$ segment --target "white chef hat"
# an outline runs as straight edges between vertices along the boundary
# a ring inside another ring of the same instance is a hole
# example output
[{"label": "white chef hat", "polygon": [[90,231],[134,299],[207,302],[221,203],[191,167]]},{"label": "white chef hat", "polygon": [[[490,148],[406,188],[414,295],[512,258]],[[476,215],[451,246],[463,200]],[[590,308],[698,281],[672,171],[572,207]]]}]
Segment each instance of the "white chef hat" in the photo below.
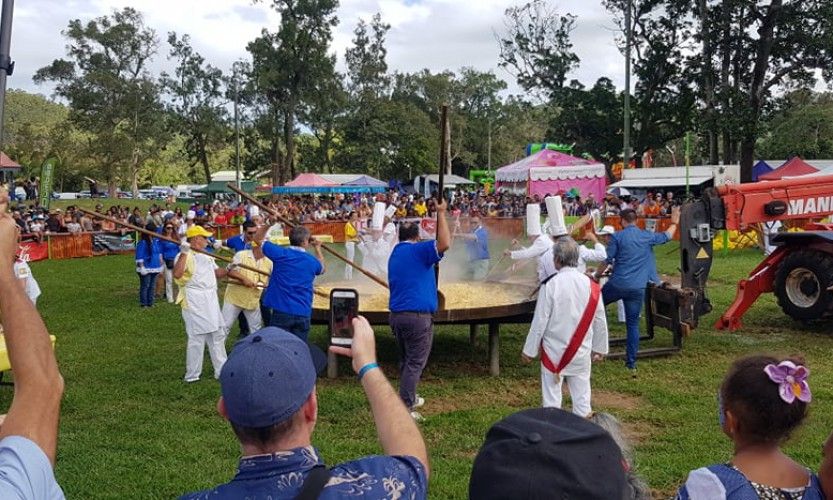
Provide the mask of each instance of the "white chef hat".
[{"label": "white chef hat", "polygon": [[390,218],[392,218],[395,212],[396,212],[396,208],[395,206],[391,204],[385,211],[385,217]]},{"label": "white chef hat", "polygon": [[188,210],[186,215],[186,219],[195,219],[196,215],[196,212],[193,210]]},{"label": "white chef hat", "polygon": [[526,218],[527,236],[537,236],[542,233],[541,226],[541,212],[539,204],[528,204],[526,208]]},{"label": "white chef hat", "polygon": [[386,206],[385,202],[376,202],[374,205],[371,224],[371,229],[378,230],[383,229]]},{"label": "white chef hat", "polygon": [[562,236],[568,234],[564,217],[561,196],[551,196],[544,199],[545,201],[549,218],[549,234],[554,237]]}]

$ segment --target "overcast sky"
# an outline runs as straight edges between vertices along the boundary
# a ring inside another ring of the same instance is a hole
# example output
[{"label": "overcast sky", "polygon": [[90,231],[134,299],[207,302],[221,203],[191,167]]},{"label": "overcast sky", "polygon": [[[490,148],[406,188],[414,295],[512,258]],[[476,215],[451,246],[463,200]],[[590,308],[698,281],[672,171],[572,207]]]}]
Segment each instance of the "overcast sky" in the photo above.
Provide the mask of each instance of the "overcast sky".
[{"label": "overcast sky", "polygon": [[[16,1],[12,34],[11,56],[16,63],[15,71],[7,86],[50,95],[52,86],[33,84],[32,77],[36,70],[65,55],[65,40],[61,33],[70,19],[90,20],[129,5],[144,13],[146,25],[155,30],[160,40],[160,49],[152,68],[155,73],[173,67],[167,59],[169,48],[165,40],[169,31],[190,34],[194,46],[209,62],[226,71],[236,59],[249,57],[244,47],[265,28],[276,30],[280,18],[263,3],[254,4],[249,0],[36,0]],[[350,43],[353,29],[360,18],[368,20],[375,12],[381,12],[384,21],[392,26],[387,38],[388,63],[391,70],[411,72],[426,68],[435,71],[471,66],[484,71],[492,71],[510,83],[512,91],[519,92],[512,76],[498,66],[498,48],[494,33],[503,31],[503,13],[506,8],[521,1],[501,0],[341,0],[338,16],[340,22],[335,33],[333,46],[343,67],[344,50]],[[597,0],[562,0],[553,3],[561,13],[572,13],[579,17],[572,37],[575,49],[581,60],[581,67],[571,77],[590,85],[600,76],[609,76],[621,88],[623,80],[624,60],[614,45],[613,20]]]}]

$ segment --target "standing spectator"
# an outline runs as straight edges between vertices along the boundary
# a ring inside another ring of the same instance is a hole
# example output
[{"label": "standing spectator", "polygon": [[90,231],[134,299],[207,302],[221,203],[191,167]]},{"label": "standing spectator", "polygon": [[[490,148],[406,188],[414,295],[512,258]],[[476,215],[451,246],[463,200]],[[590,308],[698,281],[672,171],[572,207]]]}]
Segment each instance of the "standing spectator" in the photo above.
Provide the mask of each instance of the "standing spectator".
[{"label": "standing spectator", "polygon": [[639,347],[639,319],[648,283],[659,283],[653,251],[654,246],[666,243],[673,238],[680,216],[678,207],[671,214],[671,224],[664,233],[654,233],[639,229],[636,225],[637,216],[634,210],[628,209],[621,211],[622,230],[611,235],[607,251],[606,265],[600,266],[596,273],[596,281],[600,279],[612,264],[614,272],[603,288],[603,299],[605,305],[622,299],[625,308],[627,337],[626,354],[626,365],[632,376],[636,378],[636,358]]},{"label": "standing spectator", "polygon": [[642,491],[635,491],[628,482],[624,457],[617,443],[606,430],[586,419],[555,408],[538,408],[519,412],[503,419],[491,427],[475,459],[469,483],[469,500],[529,500],[546,499],[625,500],[647,498]]},{"label": "standing spectator", "polygon": [[437,221],[437,240],[419,242],[419,224],[401,224],[399,230],[399,244],[394,248],[388,263],[388,272],[390,288],[389,311],[390,325],[398,345],[400,372],[400,397],[416,421],[423,417],[415,410],[424,404],[425,400],[417,395],[416,389],[431,351],[433,339],[433,314],[438,308],[437,286],[434,269],[450,246],[451,239],[446,217],[447,203],[443,200],[437,207],[439,214]]},{"label": "standing spectator", "polygon": [[384,455],[369,456],[327,468],[311,443],[319,413],[315,384],[316,374],[325,364],[323,354],[312,356],[306,345],[295,336],[276,328],[266,328],[238,342],[231,353],[220,378],[221,395],[216,409],[229,423],[241,446],[242,454],[237,474],[233,480],[210,490],[186,495],[181,499],[212,499],[265,498],[284,500],[300,498],[319,498],[323,500],[366,498],[396,498],[422,500],[426,498],[429,471],[427,451],[422,436],[377,364],[373,330],[364,318],[353,319],[354,335],[352,348],[331,348],[335,352],[353,357],[352,363],[368,400]]},{"label": "standing spectator", "polygon": [[591,360],[600,360],[608,351],[608,335],[606,318],[598,284],[577,269],[579,257],[578,245],[570,237],[562,237],[555,241],[553,252],[556,275],[541,287],[534,315],[522,354],[523,361],[528,363],[540,355],[541,361],[541,382],[543,406],[561,408],[562,400],[562,382],[566,379],[572,401],[573,413],[582,417],[591,416]]},{"label": "standing spectator", "polygon": [[46,231],[52,233],[56,233],[63,232],[64,228],[62,220],[60,216],[60,210],[56,210],[49,213],[49,215],[45,223]]},{"label": "standing spectator", "polygon": [[18,246],[18,231],[12,218],[7,212],[9,197],[5,190],[0,189],[0,291],[0,313],[8,355],[15,372],[14,395],[7,415],[0,428],[0,498],[51,499],[63,499],[64,495],[54,477],[54,467],[57,450],[58,426],[64,382],[59,371],[47,330],[39,314],[19,283],[13,267]]},{"label": "standing spectator", "polygon": [[[174,303],[174,286],[173,271],[176,257],[179,252],[179,246],[170,241],[163,240],[159,240],[164,266],[163,274],[164,278],[165,296],[168,303]],[[177,230],[171,219],[164,225],[162,235],[173,240],[178,240]]]},{"label": "standing spectator", "polygon": [[14,272],[20,283],[31,301],[35,305],[37,305],[37,299],[41,294],[41,290],[33,275],[28,263],[16,256],[14,260]]},{"label": "standing spectator", "polygon": [[257,232],[257,228],[253,221],[246,221],[242,223],[243,233],[232,237],[222,242],[222,245],[237,252],[251,248],[251,243]]},{"label": "standing spectator", "polygon": [[487,229],[483,227],[482,222],[479,216],[472,216],[469,221],[470,226],[472,229],[470,233],[456,235],[466,241],[466,247],[468,255],[468,278],[472,280],[484,280],[488,274],[490,261],[489,246],[489,235]]},{"label": "standing spectator", "polygon": [[27,196],[26,191],[22,183],[18,182],[14,190],[14,194],[17,202],[21,203],[27,200]]},{"label": "standing spectator", "polygon": [[736,360],[720,387],[718,395],[718,417],[723,432],[734,442],[733,458],[727,463],[717,464],[691,471],[685,483],[678,492],[677,500],[708,500],[787,499],[820,500],[824,498],[818,478],[806,468],[783,453],[781,447],[807,416],[808,406],[812,398],[808,382],[809,371],[800,359],[778,359],[768,356],[756,355]]},{"label": "standing spectator", "polygon": [[[281,328],[294,334],[306,342],[309,332],[312,309],[314,279],[325,272],[324,258],[321,251],[321,242],[312,238],[308,229],[302,226],[295,226],[289,234],[290,248],[285,248],[264,240],[270,226],[262,225],[255,236],[253,246],[262,247],[264,255],[272,261],[273,268],[263,300],[264,304],[272,310],[269,326]],[[314,247],[315,257],[309,254],[307,250],[311,243]]]},{"label": "standing spectator", "polygon": [[226,360],[225,335],[222,316],[217,295],[217,278],[226,277],[226,269],[219,269],[212,257],[192,252],[191,248],[198,250],[205,250],[211,233],[200,226],[194,225],[186,233],[187,242],[180,245],[180,253],[177,257],[173,273],[175,279],[180,288],[177,302],[182,306],[182,314],[188,339],[186,353],[186,371],[184,380],[189,383],[198,381],[201,375],[203,362],[204,350],[207,342],[215,378],[219,378],[221,369]]},{"label": "standing spectator", "polygon": [[[161,248],[159,240],[146,234],[142,233],[135,252],[136,269],[140,282],[140,289],[139,294],[140,302],[140,306],[144,308],[149,308],[153,306],[154,300],[156,279],[160,273],[164,270],[164,266]],[[157,227],[151,222],[146,225],[145,229],[152,232],[156,232]]]}]

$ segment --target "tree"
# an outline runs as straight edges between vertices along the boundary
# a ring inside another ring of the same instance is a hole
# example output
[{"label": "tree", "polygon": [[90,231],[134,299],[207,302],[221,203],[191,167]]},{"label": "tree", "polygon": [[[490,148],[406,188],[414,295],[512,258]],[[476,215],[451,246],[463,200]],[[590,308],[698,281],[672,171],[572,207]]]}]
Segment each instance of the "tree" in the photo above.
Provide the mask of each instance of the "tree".
[{"label": "tree", "polygon": [[57,59],[52,64],[37,71],[34,78],[36,82],[55,81],[57,94],[68,101],[70,108],[69,120],[89,135],[88,154],[95,159],[107,181],[111,196],[115,196],[116,184],[121,169],[128,173],[134,193],[138,193],[137,176],[143,162],[156,149],[154,142],[160,136],[161,110],[158,87],[148,73],[146,66],[158,49],[154,31],[144,26],[142,15],[134,9],[127,7],[110,15],[97,18],[84,24],[78,19],[70,21],[67,30],[62,33],[68,40],[67,49],[69,60]]},{"label": "tree", "polygon": [[833,93],[815,93],[809,90],[803,89],[789,93],[778,102],[778,109],[761,124],[766,131],[758,141],[759,158],[787,159],[794,156],[799,156],[806,159],[820,159],[833,157]]},{"label": "tree", "polygon": [[296,171],[295,160],[295,144],[296,122],[316,82],[334,74],[335,58],[327,53],[332,36],[332,30],[338,23],[335,11],[338,5],[337,0],[270,0],[271,7],[281,16],[281,23],[277,32],[273,33],[263,30],[262,35],[248,45],[247,49],[253,56],[253,73],[258,90],[266,95],[272,109],[282,114],[282,132],[285,154],[281,162],[273,165],[273,184],[283,184],[288,174],[294,177]]},{"label": "tree", "polygon": [[576,16],[569,14],[561,16],[552,8],[548,6],[547,0],[533,0],[521,6],[516,6],[506,9],[504,23],[506,32],[503,38],[498,38],[500,49],[500,65],[514,74],[519,85],[527,91],[540,93],[548,100],[554,100],[560,97],[569,73],[578,67],[580,60],[572,50],[571,33],[575,27]]},{"label": "tree", "polygon": [[227,112],[223,95],[223,75],[222,71],[206,63],[204,58],[192,48],[188,34],[180,38],[172,31],[168,36],[168,42],[172,47],[168,58],[177,60],[177,65],[173,77],[162,72],[161,80],[163,88],[170,94],[172,101],[168,106],[171,130],[184,136],[185,140],[182,146],[190,164],[189,170],[200,163],[207,183],[211,181],[211,169],[209,158],[214,152],[226,146],[227,132]]}]

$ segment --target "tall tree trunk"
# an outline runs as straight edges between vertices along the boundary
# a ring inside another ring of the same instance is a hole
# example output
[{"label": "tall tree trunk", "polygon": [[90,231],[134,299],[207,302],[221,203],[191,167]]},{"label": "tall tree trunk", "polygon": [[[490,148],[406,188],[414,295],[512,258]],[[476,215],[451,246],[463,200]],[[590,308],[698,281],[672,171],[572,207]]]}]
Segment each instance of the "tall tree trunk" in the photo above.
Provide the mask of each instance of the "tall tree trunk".
[{"label": "tall tree trunk", "polygon": [[720,127],[722,132],[722,143],[723,163],[727,165],[732,163],[732,144],[733,140],[730,125],[727,123],[731,114],[730,92],[729,77],[732,58],[732,27],[731,25],[734,0],[724,0],[721,15],[720,48],[721,52],[720,89],[720,97],[722,112],[722,118]]},{"label": "tall tree trunk", "polygon": [[773,0],[767,13],[764,17],[758,30],[759,37],[755,54],[751,85],[749,91],[749,122],[745,125],[741,145],[740,170],[741,182],[751,182],[755,143],[757,138],[757,127],[760,116],[766,90],[766,76],[774,40],[774,30],[782,11],[782,0]]},{"label": "tall tree trunk", "polygon": [[205,137],[200,137],[198,140],[200,154],[199,152],[200,163],[202,164],[204,174],[206,179],[206,183],[211,183],[211,171],[207,154],[205,141]]},{"label": "tall tree trunk", "polygon": [[284,112],[284,120],[283,137],[286,150],[285,160],[282,171],[282,178],[289,171],[290,177],[294,179],[296,175],[295,170],[295,161],[294,163],[295,151],[294,122],[295,122],[294,107],[290,107],[293,108]]},{"label": "tall tree trunk", "polygon": [[707,0],[698,0],[698,9],[701,20],[701,35],[703,46],[703,66],[702,70],[703,80],[703,87],[705,106],[704,112],[706,124],[706,134],[708,146],[709,164],[716,164],[718,160],[718,144],[717,123],[715,109],[716,98],[715,94],[713,68],[713,46],[712,35],[710,27],[709,14]]},{"label": "tall tree trunk", "polygon": [[132,157],[130,172],[131,176],[131,189],[134,199],[138,199],[139,197],[138,181],[139,163],[139,153],[138,149],[134,149]]}]

